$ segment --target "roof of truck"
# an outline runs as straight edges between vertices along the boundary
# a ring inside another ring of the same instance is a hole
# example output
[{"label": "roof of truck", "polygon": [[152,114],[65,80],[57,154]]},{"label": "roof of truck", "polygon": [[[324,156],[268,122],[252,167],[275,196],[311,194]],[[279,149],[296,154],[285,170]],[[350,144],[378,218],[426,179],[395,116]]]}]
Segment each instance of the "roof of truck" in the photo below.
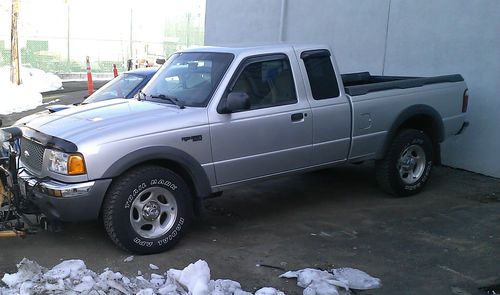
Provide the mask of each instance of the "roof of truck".
[{"label": "roof of truck", "polygon": [[314,44],[292,43],[240,43],[238,44],[232,44],[217,46],[211,46],[193,47],[182,51],[185,52],[217,52],[232,53],[236,55],[245,52],[274,51],[278,51],[294,49],[326,49],[330,47],[325,44]]}]

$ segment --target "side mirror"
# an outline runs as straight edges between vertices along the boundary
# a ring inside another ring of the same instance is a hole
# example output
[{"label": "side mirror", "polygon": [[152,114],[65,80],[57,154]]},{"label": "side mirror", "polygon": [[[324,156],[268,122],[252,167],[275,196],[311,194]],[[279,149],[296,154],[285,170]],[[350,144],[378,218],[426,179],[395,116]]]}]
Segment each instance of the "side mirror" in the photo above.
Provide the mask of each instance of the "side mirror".
[{"label": "side mirror", "polygon": [[1,119],[0,120],[0,127],[2,127],[3,123]]},{"label": "side mirror", "polygon": [[247,93],[245,92],[230,92],[227,97],[222,103],[219,109],[219,112],[223,114],[227,114],[239,111],[247,110],[250,109],[250,99]]}]

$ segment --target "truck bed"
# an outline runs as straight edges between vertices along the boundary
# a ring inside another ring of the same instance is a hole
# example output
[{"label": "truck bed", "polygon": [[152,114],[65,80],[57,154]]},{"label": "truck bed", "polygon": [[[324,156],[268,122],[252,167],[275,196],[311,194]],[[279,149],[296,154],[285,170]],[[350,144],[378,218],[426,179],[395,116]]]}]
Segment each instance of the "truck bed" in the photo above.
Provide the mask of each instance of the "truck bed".
[{"label": "truck bed", "polygon": [[357,73],[341,74],[344,87],[346,93],[352,96],[357,96],[366,94],[370,92],[373,92],[392,89],[402,89],[418,87],[429,84],[464,81],[463,77],[458,74],[440,76],[430,77],[416,77],[394,76],[374,76],[367,72],[361,72]]}]

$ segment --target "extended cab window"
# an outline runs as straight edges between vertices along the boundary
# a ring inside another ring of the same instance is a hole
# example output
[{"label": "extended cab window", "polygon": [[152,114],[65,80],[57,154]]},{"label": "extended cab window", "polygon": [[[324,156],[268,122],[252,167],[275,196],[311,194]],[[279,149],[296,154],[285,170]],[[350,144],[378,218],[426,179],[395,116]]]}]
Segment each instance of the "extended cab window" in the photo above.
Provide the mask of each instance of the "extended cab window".
[{"label": "extended cab window", "polygon": [[272,57],[256,58],[249,59],[245,64],[243,69],[234,82],[232,87],[226,91],[226,97],[229,92],[243,92],[247,93],[250,99],[251,105],[250,109],[256,109],[275,106],[295,103],[297,100],[291,67],[288,58],[284,55],[277,55]]},{"label": "extended cab window", "polygon": [[306,51],[301,54],[301,56],[304,62],[308,77],[313,97],[316,100],[338,97],[340,94],[337,81],[331,60],[329,51],[325,50],[316,50],[312,51]]}]

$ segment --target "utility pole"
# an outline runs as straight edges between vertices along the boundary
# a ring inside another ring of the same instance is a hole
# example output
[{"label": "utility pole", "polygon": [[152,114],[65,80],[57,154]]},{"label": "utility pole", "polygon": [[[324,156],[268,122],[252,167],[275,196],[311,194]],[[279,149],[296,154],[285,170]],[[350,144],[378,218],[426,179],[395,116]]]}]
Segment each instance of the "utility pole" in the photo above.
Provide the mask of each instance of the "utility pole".
[{"label": "utility pole", "polygon": [[191,19],[191,14],[189,11],[187,14],[186,32],[186,47],[189,47],[190,45],[190,35]]},{"label": "utility pole", "polygon": [[18,39],[17,22],[19,14],[19,0],[12,0],[11,28],[11,60],[10,79],[13,84],[20,85],[21,83],[20,79],[19,62],[19,54]]},{"label": "utility pole", "polygon": [[133,9],[131,6],[130,13],[130,23],[129,40],[129,56],[130,54],[129,58],[132,59],[133,57]]},{"label": "utility pole", "polygon": [[65,0],[65,1],[67,8],[67,69],[69,73],[70,71],[70,31],[70,9],[69,0]]}]

